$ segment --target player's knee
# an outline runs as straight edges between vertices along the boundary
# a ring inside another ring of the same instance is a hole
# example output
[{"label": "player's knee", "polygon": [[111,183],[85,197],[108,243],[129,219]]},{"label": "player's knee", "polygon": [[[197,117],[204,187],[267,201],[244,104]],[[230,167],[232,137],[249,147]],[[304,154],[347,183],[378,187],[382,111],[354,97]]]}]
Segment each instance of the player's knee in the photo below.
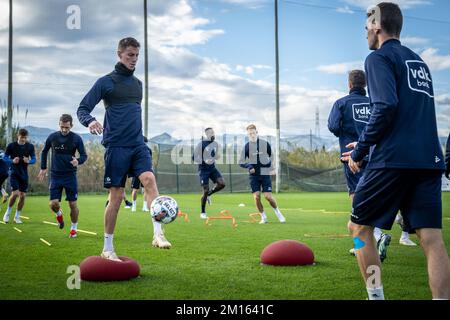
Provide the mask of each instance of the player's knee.
[{"label": "player's knee", "polygon": [[254,194],[253,195],[253,196],[256,201],[260,201],[261,199],[261,198],[260,194],[256,193]]},{"label": "player's knee", "polygon": [[226,185],[225,182],[218,182],[218,188],[221,189],[225,188]]},{"label": "player's knee", "polygon": [[19,193],[19,197],[21,200],[25,199],[26,195],[26,193],[20,192]]},{"label": "player's knee", "polygon": [[436,230],[436,232],[432,231],[417,230],[417,235],[420,241],[420,246],[421,244],[422,248],[427,249],[431,248],[442,243],[442,237],[440,232]]},{"label": "player's knee", "polygon": [[145,189],[152,188],[155,184],[156,186],[156,180],[153,174],[149,172],[141,175],[139,177],[140,180]]},{"label": "player's knee", "polygon": [[49,203],[50,208],[54,210],[55,211],[59,209],[59,201],[57,200],[51,200]]},{"label": "player's knee", "polygon": [[267,201],[272,202],[273,200],[273,199],[272,195],[268,194],[265,194],[264,196]]},{"label": "player's knee", "polygon": [[77,202],[69,202],[69,206],[71,210],[76,210],[77,208]]},{"label": "player's knee", "polygon": [[372,232],[373,234],[373,228],[369,227],[370,226],[358,225],[354,223],[350,222],[348,226],[351,233],[353,237],[366,237]]}]

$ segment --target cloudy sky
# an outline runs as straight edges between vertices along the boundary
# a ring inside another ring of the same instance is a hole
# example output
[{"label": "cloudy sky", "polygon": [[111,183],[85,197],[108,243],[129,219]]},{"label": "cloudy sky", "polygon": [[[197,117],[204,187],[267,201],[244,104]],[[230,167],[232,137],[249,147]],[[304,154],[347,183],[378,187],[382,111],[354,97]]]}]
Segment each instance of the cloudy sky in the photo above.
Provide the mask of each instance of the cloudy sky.
[{"label": "cloudy sky", "polygon": [[[273,0],[149,0],[149,56],[150,60],[149,99],[149,136],[167,132],[181,139],[200,135],[203,128],[213,126],[220,133],[241,133],[248,123],[255,123],[264,134],[275,134],[274,47]],[[61,113],[66,112],[75,115],[78,104],[97,78],[111,71],[117,59],[115,53],[118,40],[126,36],[134,36],[143,44],[143,1],[93,0],[14,0],[14,105],[20,105],[14,117],[20,124],[54,128]],[[365,19],[364,10],[371,4],[372,0],[279,0],[280,35],[281,129],[282,136],[315,132],[315,113],[319,111],[321,136],[330,136],[326,127],[328,113],[334,101],[347,93],[346,73],[352,68],[362,68],[365,57],[369,54],[364,31]],[[402,41],[422,56],[430,66],[434,80],[440,135],[447,135],[450,130],[450,19],[446,16],[450,9],[450,2],[445,0],[397,0],[404,10],[405,22]],[[3,109],[7,93],[8,0],[0,0],[0,98]],[[66,23],[69,16],[66,9],[71,5],[78,5],[81,11],[81,29],[68,29]],[[143,49],[136,75],[143,80]],[[104,108],[101,102],[93,112],[100,120],[103,116]],[[76,120],[75,131],[87,132]]]}]

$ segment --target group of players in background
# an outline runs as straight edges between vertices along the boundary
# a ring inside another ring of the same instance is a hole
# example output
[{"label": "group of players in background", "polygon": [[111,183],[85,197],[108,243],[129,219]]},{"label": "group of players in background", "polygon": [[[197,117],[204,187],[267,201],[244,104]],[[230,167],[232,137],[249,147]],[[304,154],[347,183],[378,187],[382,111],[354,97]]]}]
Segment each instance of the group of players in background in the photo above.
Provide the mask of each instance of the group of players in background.
[{"label": "group of players in background", "polygon": [[[427,259],[430,288],[434,299],[448,299],[450,287],[450,265],[442,234],[442,216],[441,181],[443,171],[449,177],[450,140],[447,142],[446,167],[438,138],[432,81],[429,68],[417,54],[402,45],[399,40],[403,24],[403,16],[397,4],[381,3],[368,11],[366,28],[369,47],[374,52],[366,58],[365,71],[357,70],[351,72],[349,78],[350,94],[336,102],[329,117],[329,129],[339,138],[345,174],[352,202],[352,211],[348,227],[353,237],[355,254],[371,300],[385,298],[380,274],[376,284],[369,284],[371,267],[380,267],[391,239],[389,235],[381,233],[381,229],[390,230],[395,220],[402,223],[401,244],[414,245],[407,234],[416,232]],[[128,177],[135,177],[145,190],[144,199],[150,204],[159,194],[152,168],[152,153],[143,140],[141,110],[142,82],[133,75],[138,60],[140,44],[135,38],[125,38],[119,41],[117,53],[119,60],[114,71],[100,78],[82,100],[77,111],[78,120],[93,134],[103,134],[102,143],[105,147],[105,164],[104,187],[110,190],[105,213],[105,231],[102,258],[121,262],[114,250],[113,238],[118,212],[124,197],[124,187]],[[50,174],[50,208],[56,215],[60,228],[64,226],[60,203],[63,188],[71,211],[71,237],[76,236],[78,214],[76,170],[87,158],[81,137],[70,131],[73,125],[71,115],[63,115],[59,121],[60,130],[49,136],[42,153],[40,179],[47,175],[47,152],[52,149],[52,166]],[[263,224],[268,222],[261,200],[261,191],[282,224],[286,221],[272,195],[271,174],[271,146],[266,140],[259,139],[255,124],[246,127],[249,140],[242,152],[240,165],[248,171],[250,186]],[[27,166],[36,162],[34,148],[27,140],[27,131],[21,128],[17,141],[7,146],[1,168],[11,166],[10,183],[13,191],[3,220],[8,223],[14,202],[19,199],[14,221],[19,224],[28,185]],[[204,138],[196,148],[193,159],[199,166],[200,183],[203,189],[200,218],[207,219],[206,203],[211,201],[211,195],[225,188],[225,181],[215,166],[218,153],[214,130],[207,127]],[[167,250],[172,244],[165,238],[161,222],[153,218],[153,246]],[[102,99],[105,105],[105,117],[102,124],[90,114]],[[216,185],[209,190],[209,179]],[[365,91],[366,81],[369,93],[368,98]],[[3,180],[8,176],[2,171]]]}]

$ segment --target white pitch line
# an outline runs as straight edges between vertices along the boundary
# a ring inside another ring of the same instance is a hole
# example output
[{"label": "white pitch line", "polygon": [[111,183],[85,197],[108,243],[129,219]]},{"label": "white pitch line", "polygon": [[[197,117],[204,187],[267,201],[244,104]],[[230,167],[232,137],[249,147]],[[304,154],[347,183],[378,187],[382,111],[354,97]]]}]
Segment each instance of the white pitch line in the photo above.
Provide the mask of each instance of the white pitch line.
[{"label": "white pitch line", "polygon": [[44,224],[55,225],[55,226],[59,226],[59,224],[57,223],[45,221],[43,221]]},{"label": "white pitch line", "polygon": [[30,220],[30,218],[26,216],[21,215],[20,217],[23,219],[28,220]]},{"label": "white pitch line", "polygon": [[50,243],[44,239],[42,238],[40,238],[40,242],[41,241],[46,244],[46,245],[51,246],[51,243]]},{"label": "white pitch line", "polygon": [[13,228],[20,233],[22,233],[22,230],[19,229],[15,227]]},{"label": "white pitch line", "polygon": [[3,221],[0,221],[1,224],[5,224],[5,225],[7,224]]},{"label": "white pitch line", "polygon": [[89,234],[93,235],[97,235],[97,233],[83,230],[81,229],[77,229],[78,232]]}]

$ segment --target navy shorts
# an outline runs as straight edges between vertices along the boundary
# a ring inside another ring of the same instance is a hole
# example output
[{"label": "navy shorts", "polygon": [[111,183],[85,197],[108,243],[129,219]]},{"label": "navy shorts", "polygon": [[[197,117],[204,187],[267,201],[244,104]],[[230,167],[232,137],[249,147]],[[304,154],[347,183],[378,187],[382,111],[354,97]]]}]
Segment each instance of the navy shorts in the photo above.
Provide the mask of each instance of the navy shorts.
[{"label": "navy shorts", "polygon": [[272,185],[271,176],[269,175],[264,175],[254,176],[250,175],[249,177],[251,190],[252,190],[252,193],[259,192],[268,192],[272,192]]},{"label": "navy shorts", "polygon": [[350,169],[347,162],[346,162],[344,163],[343,164],[344,173],[347,183],[347,185],[348,191],[350,195],[355,193],[356,188],[359,181],[363,175],[365,166],[362,167],[358,173],[354,174]]},{"label": "navy shorts", "polygon": [[133,177],[132,180],[131,185],[132,189],[139,189],[144,186],[140,182],[139,178],[135,177]]},{"label": "navy shorts", "polygon": [[13,173],[10,176],[10,182],[12,191],[14,191],[18,190],[25,193],[28,191],[28,176],[23,177]]},{"label": "navy shorts", "polygon": [[9,176],[7,171],[5,172],[0,172],[0,187],[1,187],[8,177]]},{"label": "navy shorts", "polygon": [[353,206],[351,218],[352,222],[359,225],[366,225],[380,228],[390,230],[395,219],[397,212],[400,210],[404,220],[404,231],[414,233],[416,229],[427,228],[431,228],[442,229],[442,205],[441,194],[442,172],[435,170],[389,169],[376,169],[368,170],[366,169],[357,187],[353,201]]},{"label": "navy shorts", "polygon": [[203,186],[208,186],[209,184],[209,179],[211,179],[213,183],[217,183],[217,180],[222,177],[222,176],[218,169],[217,168],[213,168],[213,169],[204,170],[200,170],[199,172],[200,184]]},{"label": "navy shorts", "polygon": [[51,175],[50,180],[49,190],[50,194],[50,200],[56,200],[61,201],[63,189],[65,190],[66,196],[65,200],[70,202],[77,201],[78,192],[77,187],[78,187],[76,173],[69,173],[63,176],[59,175]]},{"label": "navy shorts", "polygon": [[152,172],[152,159],[151,154],[147,146],[145,144],[135,147],[107,147],[104,157],[105,163],[104,188],[118,187],[125,187],[127,176],[139,177],[143,172]]}]

